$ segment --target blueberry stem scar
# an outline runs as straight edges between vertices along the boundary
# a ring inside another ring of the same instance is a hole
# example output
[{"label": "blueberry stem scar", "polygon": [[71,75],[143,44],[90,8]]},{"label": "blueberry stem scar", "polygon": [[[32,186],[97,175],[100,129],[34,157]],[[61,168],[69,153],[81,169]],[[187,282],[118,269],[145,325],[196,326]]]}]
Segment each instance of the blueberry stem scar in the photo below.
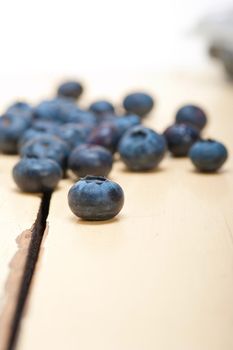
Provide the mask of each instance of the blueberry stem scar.
[{"label": "blueberry stem scar", "polygon": [[15,309],[11,325],[11,329],[6,348],[6,350],[13,350],[15,349],[18,336],[19,332],[20,324],[23,314],[24,307],[29,293],[30,287],[35,270],[37,261],[39,256],[40,248],[46,227],[46,223],[49,212],[50,203],[52,191],[43,193],[37,217],[32,230],[32,235],[29,247],[22,278],[21,281]]}]

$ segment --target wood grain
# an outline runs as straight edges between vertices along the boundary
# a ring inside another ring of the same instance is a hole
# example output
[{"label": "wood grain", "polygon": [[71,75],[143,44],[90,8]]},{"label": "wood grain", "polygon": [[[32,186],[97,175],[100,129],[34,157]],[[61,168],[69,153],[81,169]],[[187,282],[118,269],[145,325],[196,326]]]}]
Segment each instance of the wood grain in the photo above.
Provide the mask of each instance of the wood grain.
[{"label": "wood grain", "polygon": [[[232,156],[218,175],[203,175],[196,173],[188,159],[173,159],[168,156],[157,171],[141,174],[127,172],[120,162],[115,163],[111,178],[121,184],[125,192],[126,202],[121,214],[114,220],[104,223],[88,223],[76,219],[69,210],[67,203],[67,191],[72,184],[71,180],[64,180],[52,199],[49,221],[49,233],[46,240],[44,252],[34,285],[27,314],[24,320],[18,350],[54,349],[59,350],[120,350],[232,350],[233,346],[233,165]],[[186,74],[152,75],[138,78],[138,86],[142,83],[158,96],[157,109],[146,122],[160,132],[172,121],[175,110],[183,103],[190,102],[200,103],[208,110],[210,122],[205,134],[225,142],[231,153],[233,148],[233,87],[215,74]],[[96,83],[94,95],[99,91],[108,90],[109,95],[115,90],[115,96],[135,83],[136,78],[121,81],[114,77]]]}]

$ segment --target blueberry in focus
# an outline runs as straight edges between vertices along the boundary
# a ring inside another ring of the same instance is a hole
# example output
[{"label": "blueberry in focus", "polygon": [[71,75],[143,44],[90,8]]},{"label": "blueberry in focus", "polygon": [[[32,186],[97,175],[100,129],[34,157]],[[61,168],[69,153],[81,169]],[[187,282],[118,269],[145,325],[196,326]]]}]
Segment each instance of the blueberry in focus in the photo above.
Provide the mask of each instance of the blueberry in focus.
[{"label": "blueberry in focus", "polygon": [[166,129],[164,132],[164,135],[166,139],[168,148],[172,155],[176,157],[180,157],[187,156],[188,153],[191,146],[200,138],[198,129],[186,124],[174,124]]},{"label": "blueberry in focus", "polygon": [[75,99],[75,100],[79,98],[83,92],[83,87],[79,82],[75,81],[67,81],[63,83],[58,87],[57,94],[59,97],[63,97]]},{"label": "blueberry in focus", "polygon": [[108,113],[113,113],[114,111],[114,106],[109,102],[105,100],[100,100],[93,103],[89,106],[89,110],[96,114],[98,117],[98,115],[102,115]]},{"label": "blueberry in focus", "polygon": [[1,117],[0,118],[0,152],[7,154],[17,154],[18,150],[18,144],[19,140],[26,130],[30,125],[30,121],[28,119],[24,118],[20,118],[14,114],[7,113]]},{"label": "blueberry in focus", "polygon": [[14,166],[13,171],[13,177],[15,182],[20,189],[24,192],[30,192],[32,193],[50,191],[54,189],[57,185],[59,181],[62,177],[62,171],[59,165],[55,161],[48,159],[23,158]]},{"label": "blueberry in focus", "polygon": [[130,170],[137,171],[149,170],[153,169],[158,166],[165,154],[166,150],[166,142],[164,137],[153,130],[140,125],[132,128],[127,131],[124,135],[120,141],[118,148],[119,153],[122,160]]},{"label": "blueberry in focus", "polygon": [[81,179],[73,185],[69,191],[68,196],[68,203],[71,210],[75,215],[85,220],[95,221],[100,220],[106,220],[110,219],[114,217],[119,213],[123,206],[124,202],[124,194],[122,189],[119,184],[109,180],[107,178],[98,176],[87,176]]},{"label": "blueberry in focus", "polygon": [[228,156],[227,148],[221,143],[214,140],[208,139],[206,140],[201,140],[195,143],[191,148],[189,152],[189,157],[194,165],[199,171],[204,172],[214,172],[218,170],[225,162]]},{"label": "blueberry in focus", "polygon": [[79,177],[85,177],[86,175],[107,176],[110,172],[112,168],[113,162],[113,158],[111,152],[103,147],[95,145],[81,145],[73,150],[70,155],[68,161],[68,168],[71,169],[74,174]]},{"label": "blueberry in focus", "polygon": [[47,158],[51,159],[55,161],[60,165],[63,170],[65,170],[69,153],[69,149],[65,142],[56,137],[50,135],[46,135],[31,140],[26,143],[21,147],[20,152],[21,157],[34,158]]},{"label": "blueberry in focus", "polygon": [[132,113],[139,115],[141,117],[143,117],[151,111],[154,105],[154,101],[152,97],[149,95],[145,93],[139,92],[135,92],[137,93],[133,93],[126,96],[123,101],[123,105],[126,111]]},{"label": "blueberry in focus", "polygon": [[176,114],[176,123],[183,123],[195,127],[200,130],[204,128],[207,123],[207,117],[205,112],[200,107],[193,105],[185,105],[178,110]]}]

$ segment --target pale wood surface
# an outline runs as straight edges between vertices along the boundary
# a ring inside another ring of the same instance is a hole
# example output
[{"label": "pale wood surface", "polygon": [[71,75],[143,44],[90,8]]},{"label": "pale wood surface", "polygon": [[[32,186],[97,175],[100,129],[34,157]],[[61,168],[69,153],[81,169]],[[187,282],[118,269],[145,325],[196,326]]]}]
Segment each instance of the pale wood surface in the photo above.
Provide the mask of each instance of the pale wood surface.
[{"label": "pale wood surface", "polygon": [[12,168],[19,158],[15,156],[8,156],[0,155],[0,232],[0,309],[0,313],[3,306],[5,297],[5,284],[7,276],[9,272],[9,265],[17,249],[18,249],[16,239],[25,229],[30,229],[35,220],[40,201],[39,196],[26,195],[19,192],[16,187],[11,175]]},{"label": "pale wood surface", "polygon": [[[168,156],[158,171],[142,174],[132,174],[126,171],[121,163],[116,163],[111,178],[121,184],[125,192],[126,202],[121,214],[111,222],[94,224],[81,222],[72,215],[67,204],[67,191],[72,184],[71,180],[64,180],[52,199],[49,221],[49,231],[27,311],[24,320],[18,350],[56,349],[107,350],[232,350],[233,346],[233,192],[233,165],[231,156],[219,175],[201,175],[194,172],[188,159],[172,159]],[[160,131],[171,122],[175,111],[180,104],[191,101],[202,104],[209,111],[210,123],[205,135],[214,137],[225,142],[231,152],[233,148],[233,97],[233,87],[216,75],[195,75],[188,73],[180,75],[138,77],[138,85],[148,86],[158,97],[158,107],[147,122]],[[16,194],[11,181],[7,194],[6,223],[1,222],[1,227],[8,227],[9,222],[13,221],[11,248],[16,227],[19,233],[30,224],[37,201],[28,196]],[[92,91],[95,96],[109,87],[108,94],[116,97],[128,87],[134,86],[137,79],[130,77],[120,80],[109,77],[109,85],[100,80]],[[11,217],[13,205],[17,211],[25,211],[19,228]]]}]

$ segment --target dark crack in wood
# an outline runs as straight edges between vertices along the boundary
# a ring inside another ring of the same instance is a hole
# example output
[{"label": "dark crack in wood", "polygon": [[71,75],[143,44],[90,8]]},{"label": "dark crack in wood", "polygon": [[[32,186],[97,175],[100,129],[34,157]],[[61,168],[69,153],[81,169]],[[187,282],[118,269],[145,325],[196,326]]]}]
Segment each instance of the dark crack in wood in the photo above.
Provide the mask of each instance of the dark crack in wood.
[{"label": "dark crack in wood", "polygon": [[49,211],[50,202],[52,193],[51,192],[47,192],[43,194],[40,206],[35,223],[34,224],[31,233],[31,238],[25,263],[16,300],[16,304],[10,324],[9,335],[4,350],[14,350],[16,346],[18,336],[20,327],[20,323],[22,318],[25,305],[29,293],[30,287],[35,270],[40,251],[41,245],[46,228],[46,224]]}]

